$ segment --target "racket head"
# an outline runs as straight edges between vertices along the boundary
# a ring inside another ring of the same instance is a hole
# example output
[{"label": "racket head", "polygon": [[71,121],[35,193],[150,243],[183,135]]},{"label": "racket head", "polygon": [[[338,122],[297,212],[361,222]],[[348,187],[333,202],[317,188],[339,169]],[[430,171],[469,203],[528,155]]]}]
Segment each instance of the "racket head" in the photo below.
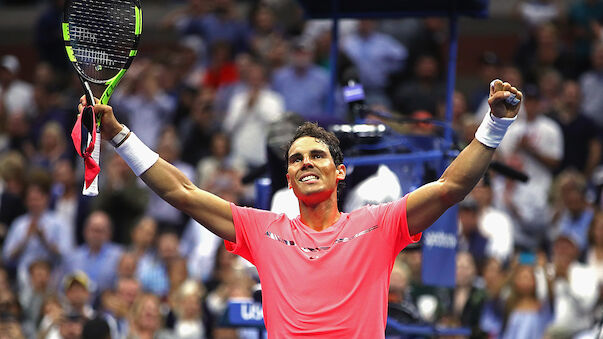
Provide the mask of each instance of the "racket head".
[{"label": "racket head", "polygon": [[110,86],[105,92],[107,101],[113,89],[130,65],[137,52],[137,48],[142,30],[142,13],[139,0],[66,0],[64,6],[62,28],[66,51],[69,59],[82,79],[91,83]]}]

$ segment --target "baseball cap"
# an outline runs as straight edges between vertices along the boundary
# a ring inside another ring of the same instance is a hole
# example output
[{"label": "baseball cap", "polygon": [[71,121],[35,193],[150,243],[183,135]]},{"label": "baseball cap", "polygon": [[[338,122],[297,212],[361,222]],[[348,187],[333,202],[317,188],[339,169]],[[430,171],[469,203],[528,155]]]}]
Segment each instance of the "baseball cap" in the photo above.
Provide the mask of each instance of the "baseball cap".
[{"label": "baseball cap", "polygon": [[4,55],[0,60],[0,67],[4,68],[11,72],[11,73],[15,74],[19,71],[20,67],[20,63],[17,57],[13,55]]},{"label": "baseball cap", "polygon": [[66,290],[73,286],[73,284],[78,283],[88,290],[90,290],[91,284],[90,285],[90,280],[85,272],[77,270],[67,275],[66,275],[63,281],[63,285],[65,290]]}]

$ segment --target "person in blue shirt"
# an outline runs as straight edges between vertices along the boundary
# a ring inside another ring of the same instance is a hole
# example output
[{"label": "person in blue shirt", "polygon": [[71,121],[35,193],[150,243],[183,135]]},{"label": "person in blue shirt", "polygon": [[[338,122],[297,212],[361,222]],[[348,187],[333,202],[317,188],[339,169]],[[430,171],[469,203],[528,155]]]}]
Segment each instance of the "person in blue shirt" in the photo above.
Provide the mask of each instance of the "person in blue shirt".
[{"label": "person in blue shirt", "polygon": [[74,253],[65,260],[65,274],[78,270],[85,272],[94,284],[96,296],[106,289],[113,288],[116,278],[117,266],[122,254],[122,248],[118,245],[110,241],[112,234],[112,224],[108,215],[102,211],[95,211],[86,219],[84,229],[84,237],[85,243],[77,248]]},{"label": "person in blue shirt", "polygon": [[329,77],[326,71],[312,62],[313,58],[313,49],[312,42],[300,39],[293,43],[289,64],[276,72],[273,77],[272,84],[273,89],[284,97],[286,110],[295,112],[307,118],[318,116],[326,112],[327,97],[329,86]]},{"label": "person in blue shirt", "polygon": [[34,261],[41,258],[55,262],[60,262],[65,254],[69,252],[73,246],[73,235],[68,225],[64,223],[49,209],[51,181],[48,175],[42,171],[34,171],[30,176],[25,199],[27,213],[17,218],[10,226],[2,251],[2,255],[5,262],[9,267],[15,267],[17,271],[18,283],[20,287],[28,286],[28,267]]}]

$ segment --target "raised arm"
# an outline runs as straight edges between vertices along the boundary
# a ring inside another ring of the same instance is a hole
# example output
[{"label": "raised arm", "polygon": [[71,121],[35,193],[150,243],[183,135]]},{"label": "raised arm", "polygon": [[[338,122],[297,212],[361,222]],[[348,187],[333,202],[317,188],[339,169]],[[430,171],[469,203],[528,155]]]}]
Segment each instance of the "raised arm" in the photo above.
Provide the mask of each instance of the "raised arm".
[{"label": "raised arm", "polygon": [[[132,150],[129,157],[140,162],[145,162],[142,173],[137,173],[140,177],[156,194],[176,208],[187,214],[214,233],[224,239],[234,242],[236,238],[230,203],[217,196],[198,188],[177,168],[160,158],[140,141],[133,133],[127,133],[121,144],[116,148],[123,158],[124,149],[119,147],[127,147]],[[121,132],[123,127],[116,119],[110,106],[97,104],[93,107],[97,115],[101,115],[101,133],[104,140],[110,141]],[[86,98],[81,98],[79,107],[80,114]],[[128,159],[124,160],[132,167]]]},{"label": "raised arm", "polygon": [[[478,132],[483,135],[479,142],[476,138],[464,149],[445,171],[439,180],[425,185],[410,193],[407,200],[407,215],[408,225],[411,235],[418,234],[430,226],[449,208],[462,200],[473,188],[483,175],[492,159],[495,149],[492,142],[496,143],[497,136],[505,131],[495,124],[488,129],[483,123]],[[498,79],[492,82],[488,101],[491,109],[491,115],[496,118],[505,118],[498,124],[510,124],[509,119],[515,118],[519,110],[520,104],[512,105],[504,101],[513,94],[521,101],[522,94],[508,83],[504,83]],[[487,143],[492,147],[487,146],[483,143],[484,137],[488,139]],[[489,135],[483,132],[489,132],[494,134]],[[486,119],[491,119],[487,114]]]}]

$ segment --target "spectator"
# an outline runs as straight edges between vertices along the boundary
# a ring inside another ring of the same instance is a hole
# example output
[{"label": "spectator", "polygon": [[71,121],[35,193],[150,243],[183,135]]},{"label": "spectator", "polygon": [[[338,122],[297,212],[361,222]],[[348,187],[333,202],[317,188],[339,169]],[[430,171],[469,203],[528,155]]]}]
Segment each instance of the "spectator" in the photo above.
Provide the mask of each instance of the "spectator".
[{"label": "spectator", "polygon": [[177,233],[167,230],[158,236],[157,241],[157,248],[156,253],[152,256],[143,256],[138,263],[136,275],[141,283],[144,290],[162,297],[166,297],[170,289],[170,283],[168,273],[168,268],[171,262],[179,258],[179,239]]},{"label": "spectator", "polygon": [[83,331],[83,327],[86,320],[86,317],[79,313],[69,313],[63,315],[60,320],[59,327],[58,336],[53,336],[51,335],[46,337],[46,339],[83,339],[82,335]]},{"label": "spectator", "polygon": [[342,40],[342,49],[352,60],[358,69],[359,76],[366,93],[366,99],[368,104],[382,104],[389,107],[390,103],[385,94],[385,90],[388,84],[388,77],[394,72],[402,70],[405,66],[405,62],[408,56],[408,52],[406,48],[390,36],[376,31],[376,22],[371,20],[361,20],[358,25],[357,31]]},{"label": "spectator", "polygon": [[59,325],[63,311],[60,301],[56,295],[51,295],[45,299],[41,308],[41,317],[38,328],[37,337],[40,338],[46,338],[51,335],[56,337],[58,334]]},{"label": "spectator", "polygon": [[489,92],[487,89],[491,80],[497,78],[501,72],[502,63],[498,55],[492,51],[484,51],[479,60],[479,84],[475,86],[469,97],[471,111],[480,113],[479,108],[483,101],[488,98]]},{"label": "spectator", "polygon": [[[160,135],[157,148],[157,151],[162,158],[176,167],[181,171],[193,182],[195,181],[195,169],[190,165],[180,160],[181,148],[180,140],[176,130],[173,126],[169,125],[163,129]],[[145,214],[152,217],[160,224],[162,228],[172,228],[180,231],[183,230],[187,219],[183,213],[175,208],[151,191],[149,194],[150,198],[147,206],[147,210]]]},{"label": "spectator", "polygon": [[29,266],[29,280],[30,284],[22,289],[19,293],[19,302],[23,310],[23,326],[28,329],[27,333],[34,333],[37,326],[37,323],[41,317],[41,310],[44,300],[51,295],[54,287],[51,282],[52,264],[48,261],[43,259],[39,259],[32,262]]},{"label": "spectator", "polygon": [[74,253],[67,258],[65,265],[65,272],[82,271],[89,277],[95,288],[93,292],[95,296],[99,295],[105,290],[113,287],[116,277],[118,261],[122,254],[122,249],[116,244],[111,242],[112,230],[112,224],[110,218],[105,212],[99,211],[95,211],[90,214],[85,223],[84,230],[84,235],[85,243],[76,249]]},{"label": "spectator", "polygon": [[161,322],[160,305],[160,301],[158,297],[152,294],[144,294],[139,296],[132,306],[129,319],[129,332],[125,339],[167,339],[172,337],[167,333],[160,330],[162,326]]},{"label": "spectator", "polygon": [[73,235],[67,227],[58,219],[54,213],[48,210],[50,194],[50,179],[45,172],[34,171],[30,176],[29,184],[26,190],[26,199],[27,213],[16,219],[10,227],[3,249],[3,258],[9,264],[17,268],[19,286],[26,286],[28,282],[28,266],[36,259],[43,258],[60,262],[73,246]]},{"label": "spectator", "polygon": [[43,126],[39,142],[38,153],[34,155],[31,161],[32,165],[38,167],[48,170],[52,169],[57,162],[62,159],[68,159],[69,157],[67,150],[66,134],[62,127],[57,123],[53,121],[50,121]]},{"label": "spectator", "polygon": [[598,285],[598,289],[600,294],[598,300],[598,305],[600,305],[603,300],[603,212],[599,211],[595,215],[589,229],[589,246],[586,255],[586,263],[596,274]]},{"label": "spectator", "polygon": [[21,327],[22,310],[15,294],[9,289],[0,291],[0,313],[3,317],[0,323],[0,328],[6,331],[4,335],[11,334],[8,336],[3,337],[9,339],[18,338],[24,338],[29,334],[24,331],[25,329]]},{"label": "spectator", "polygon": [[187,266],[190,278],[199,281],[207,282],[211,277],[213,268],[215,261],[215,256],[218,248],[222,246],[223,242],[219,237],[209,231],[204,227],[193,219],[190,219],[183,234],[180,244],[180,253],[187,261]]},{"label": "spectator", "polygon": [[129,330],[128,313],[135,301],[141,293],[140,283],[135,278],[121,278],[117,281],[115,291],[109,290],[105,291],[101,298],[101,305],[102,307],[101,316],[108,324],[113,338],[125,338]]},{"label": "spectator", "polygon": [[256,168],[265,164],[267,160],[266,149],[266,137],[268,124],[282,117],[284,110],[283,98],[278,94],[268,89],[266,83],[266,71],[260,64],[254,64],[250,69],[248,85],[247,89],[234,95],[229,105],[229,109],[224,121],[224,130],[231,136],[233,156],[243,160],[247,168]]},{"label": "spectator", "polygon": [[569,11],[568,20],[571,37],[573,44],[573,50],[575,51],[580,72],[584,71],[588,66],[588,56],[595,47],[591,45],[597,32],[593,31],[594,25],[592,24],[603,21],[603,1],[599,0],[580,0],[573,3]]},{"label": "spectator", "polygon": [[[487,256],[491,258],[496,258],[502,262],[506,262],[510,257],[513,251],[513,223],[511,218],[507,213],[493,205],[493,191],[489,174],[486,174],[482,180],[475,186],[470,196],[476,201],[478,208],[478,217],[477,224],[481,233],[489,239],[486,249]],[[483,261],[478,260],[480,268]]]},{"label": "spectator", "polygon": [[232,59],[233,59],[231,48],[231,45],[226,41],[216,41],[210,46],[211,56],[211,61],[209,65],[202,81],[203,87],[215,91],[223,86],[227,86],[235,83],[238,79],[238,75],[236,66]]},{"label": "spectator", "polygon": [[572,337],[582,331],[590,329],[593,323],[593,309],[599,295],[596,274],[592,269],[583,264],[578,262],[580,241],[573,232],[561,232],[554,241],[552,252],[552,262],[546,269],[547,275],[553,279],[552,284],[554,300],[554,318],[547,331],[548,335],[555,338],[560,337]]},{"label": "spectator", "polygon": [[181,339],[206,339],[206,332],[203,320],[202,299],[204,295],[203,287],[197,282],[191,280],[187,280],[176,289],[172,298],[173,306],[176,316],[176,320],[174,328],[174,332],[175,336]]},{"label": "spectator", "polygon": [[393,101],[393,108],[405,115],[409,115],[416,111],[425,110],[434,115],[437,113],[437,102],[441,100],[445,97],[445,89],[444,84],[440,79],[440,72],[436,57],[429,55],[418,56],[415,64],[413,65],[414,77],[409,81],[399,84],[395,87]]},{"label": "spectator", "polygon": [[157,231],[157,222],[151,217],[146,216],[141,218],[132,230],[131,235],[130,251],[135,257],[137,261],[145,257],[153,256],[153,246]]},{"label": "spectator", "polygon": [[0,233],[0,237],[3,243],[9,227],[17,217],[27,212],[24,202],[24,196],[26,183],[25,180],[25,171],[26,161],[24,157],[17,152],[5,152],[0,158]]},{"label": "spectator", "polygon": [[211,145],[211,155],[201,160],[197,166],[197,170],[199,187],[215,194],[229,201],[234,202],[239,201],[244,191],[242,181],[242,177],[245,170],[245,166],[241,159],[236,158],[232,155],[229,136],[221,132],[217,132],[212,136]]},{"label": "spectator", "polygon": [[195,11],[196,17],[184,17],[178,22],[176,26],[182,35],[187,35],[191,34],[200,35],[210,46],[219,41],[226,41],[233,47],[234,55],[248,50],[248,29],[247,24],[238,18],[234,1],[230,0],[217,0],[210,3],[214,7],[210,11],[204,13],[203,4],[195,5],[195,8],[200,7],[201,9]]},{"label": "spectator", "polygon": [[506,284],[506,275],[501,262],[495,258],[488,258],[485,263],[482,270],[482,275],[484,282],[486,295],[479,323],[480,330],[489,338],[497,338],[502,334],[504,311],[504,302],[502,294],[504,288]]},{"label": "spectator", "polygon": [[535,83],[544,74],[551,69],[558,70],[564,77],[571,78],[576,77],[574,56],[565,46],[559,31],[555,25],[550,24],[544,24],[536,28],[533,38],[525,42],[519,49],[515,57],[515,62],[522,71],[527,82]]},{"label": "spectator", "polygon": [[114,226],[114,233],[113,238],[115,242],[126,245],[129,241],[129,236],[138,219],[142,217],[148,203],[148,190],[138,183],[138,178],[130,170],[127,164],[115,152],[104,167],[106,175],[105,176],[106,181],[99,186],[99,195],[91,203],[91,210],[101,210],[107,213],[112,221]]},{"label": "spectator", "polygon": [[470,253],[474,260],[481,264],[486,258],[486,249],[491,246],[488,237],[482,233],[478,225],[479,209],[477,202],[470,197],[459,203],[458,217],[459,223],[459,249]]},{"label": "spectator", "polygon": [[[595,122],[599,128],[603,128],[603,99],[598,95],[603,88],[603,81],[599,75],[603,70],[603,41],[593,44],[591,55],[591,68],[580,76],[579,81],[582,94],[582,98],[581,102],[582,106],[582,110],[584,114]],[[600,4],[603,13],[603,2],[596,1]]]},{"label": "spectator", "polygon": [[83,243],[83,229],[84,219],[89,213],[88,209],[89,201],[87,198],[82,196],[81,191],[83,179],[76,175],[73,162],[68,159],[62,159],[57,161],[52,170],[53,184],[52,188],[51,203],[52,208],[65,225],[68,227],[75,236],[78,244]]},{"label": "spectator", "polygon": [[19,79],[18,75],[20,70],[20,63],[18,58],[13,55],[4,55],[0,60],[0,101],[4,104],[3,108],[8,116],[9,115],[20,113],[24,113],[29,116],[33,113],[33,105],[31,104],[34,100],[34,92],[31,84]]},{"label": "spectator", "polygon": [[460,325],[471,328],[472,334],[476,336],[480,333],[479,326],[480,317],[482,313],[483,306],[486,299],[486,292],[481,288],[477,286],[477,279],[478,273],[474,258],[470,253],[461,251],[457,253],[456,262],[456,285],[453,291],[453,303],[452,314],[454,318],[460,320]]},{"label": "spectator", "polygon": [[129,123],[130,128],[134,132],[145,142],[152,148],[156,147],[162,127],[171,122],[176,108],[176,102],[173,97],[170,97],[163,87],[161,76],[162,74],[162,65],[146,60],[135,62],[130,68],[127,76],[112,97],[112,101],[115,106],[120,108],[120,111]]},{"label": "spectator", "polygon": [[[388,296],[388,317],[390,317],[401,323],[420,323],[422,320],[416,306],[411,299],[409,286],[410,272],[408,268],[401,260],[397,260],[394,264],[390,278],[390,282]],[[386,328],[386,337],[389,334]]]},{"label": "spectator", "polygon": [[116,273],[117,279],[122,278],[133,278],[135,273],[139,257],[133,252],[131,251],[123,252],[118,262]]},{"label": "spectator", "polygon": [[530,30],[548,23],[554,23],[562,18],[564,8],[560,0],[522,0],[516,3],[516,7],[515,9],[523,21]]},{"label": "spectator", "polygon": [[95,312],[91,305],[92,287],[91,282],[87,275],[82,271],[75,271],[70,273],[64,277],[63,282],[64,293],[65,297],[63,301],[63,309],[66,314],[76,314],[84,317],[88,319],[93,319]]},{"label": "spectator", "polygon": [[215,122],[218,118],[215,114],[215,108],[212,102],[212,95],[206,91],[202,91],[195,99],[188,117],[183,120],[180,136],[182,141],[182,161],[194,166],[198,163],[198,161],[209,154],[211,136],[215,128]]},{"label": "spectator", "polygon": [[535,250],[544,242],[550,220],[550,213],[548,205],[548,198],[552,180],[552,173],[558,166],[563,156],[563,136],[561,130],[557,124],[549,118],[543,115],[538,106],[540,96],[536,87],[529,86],[524,89],[524,104],[526,111],[526,121],[519,121],[510,128],[503,143],[499,146],[499,153],[513,167],[525,172],[529,178],[528,183],[515,183],[508,178],[505,185],[500,179],[495,190],[504,195],[498,201],[514,219],[515,226],[514,239],[515,245],[527,249]]},{"label": "spectator", "polygon": [[96,318],[92,319],[85,322],[82,331],[82,338],[89,339],[112,339],[110,329],[106,321],[101,318]]},{"label": "spectator", "polygon": [[558,170],[559,171],[569,168],[573,168],[581,172],[583,176],[589,180],[592,176],[594,169],[600,162],[602,149],[601,141],[599,136],[600,130],[595,122],[589,117],[585,115],[581,107],[583,99],[579,84],[575,81],[569,80],[564,82],[561,93],[558,100],[558,104],[554,109],[552,115],[560,125],[563,133],[564,147],[564,155]]},{"label": "spectator", "polygon": [[562,233],[572,233],[578,242],[579,253],[583,253],[586,249],[588,244],[588,230],[594,217],[594,211],[591,205],[587,201],[586,196],[587,184],[585,179],[579,172],[570,169],[562,172],[556,179],[555,196],[557,208],[555,221],[556,231]]},{"label": "spectator", "polygon": [[505,306],[505,317],[503,323],[504,325],[502,335],[502,339],[529,338],[541,338],[545,332],[547,326],[552,318],[553,307],[547,301],[541,302],[537,295],[537,280],[534,267],[529,265],[517,265],[511,274],[511,290]]},{"label": "spectator", "polygon": [[292,111],[302,116],[307,118],[320,116],[326,112],[327,96],[329,89],[329,77],[326,71],[313,63],[313,42],[299,38],[293,44],[290,55],[290,63],[286,66],[279,70],[273,75],[272,84],[273,89],[283,96],[286,111]]}]

